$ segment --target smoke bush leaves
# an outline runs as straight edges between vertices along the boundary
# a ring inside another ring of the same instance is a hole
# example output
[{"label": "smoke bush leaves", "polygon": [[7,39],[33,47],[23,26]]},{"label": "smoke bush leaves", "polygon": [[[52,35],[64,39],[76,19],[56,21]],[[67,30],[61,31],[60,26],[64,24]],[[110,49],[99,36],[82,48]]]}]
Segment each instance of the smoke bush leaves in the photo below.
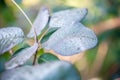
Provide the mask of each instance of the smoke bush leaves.
[{"label": "smoke bush leaves", "polygon": [[36,43],[32,46],[24,49],[24,50],[18,52],[20,53],[16,53],[18,54],[5,64],[6,69],[11,69],[21,65],[25,63],[36,51],[38,47],[38,44]]},{"label": "smoke bush leaves", "polygon": [[0,29],[0,54],[2,54],[7,51],[9,50],[17,44],[23,41],[24,37],[24,33],[21,28],[15,27],[6,27],[8,28],[4,28]]},{"label": "smoke bush leaves", "polygon": [[67,27],[61,28],[51,35],[50,39],[45,43],[42,45],[46,47],[45,48],[49,50],[50,49],[52,49],[56,52],[62,55],[71,55],[76,54],[91,48],[95,46],[97,44],[97,40],[96,36],[93,31],[88,28],[87,28],[83,25],[80,23],[72,23],[74,24],[70,24],[69,27]]},{"label": "smoke bush leaves", "polygon": [[[93,31],[87,28],[79,22],[87,15],[88,11],[86,8],[79,9],[81,8],[73,8],[75,9],[70,9],[57,12],[52,14],[50,20],[49,27],[49,31],[52,28],[56,28],[56,27],[60,28],[55,31],[57,32],[53,32],[53,33],[49,35],[50,34],[46,34],[43,38],[41,42],[44,44],[42,44],[43,48],[50,50],[51,49],[52,49],[59,54],[68,56],[76,54],[91,48],[95,46],[97,43],[97,38]],[[29,34],[27,35],[31,34],[29,35],[34,35],[33,30],[33,28],[37,29],[37,34],[38,36],[41,32],[43,28],[44,28],[48,21],[49,13],[48,15],[48,10],[46,9],[41,9],[41,10],[38,15],[39,15],[35,21],[35,27],[33,24],[33,27]],[[44,23],[39,23],[42,22]],[[32,34],[31,32],[32,30]],[[47,35],[49,36],[46,36]]]},{"label": "smoke bush leaves", "polygon": [[80,21],[87,15],[88,11],[86,8],[80,8],[82,9],[78,8],[73,8],[75,9],[70,9],[57,12],[56,12],[52,14],[49,26],[52,27],[69,27],[69,23],[70,25],[73,21],[78,22]]},{"label": "smoke bush leaves", "polygon": [[47,25],[49,18],[49,13],[47,8],[46,7],[42,7],[39,12],[36,18],[30,31],[27,36],[27,37],[31,37],[30,38],[35,36],[34,32],[34,28],[35,29],[37,36],[41,33],[42,29],[45,29],[43,28]]},{"label": "smoke bush leaves", "polygon": [[[5,68],[7,69],[11,69],[24,64],[37,50],[39,45],[38,42],[40,41],[41,43],[41,47],[49,50],[51,49],[58,53],[59,54],[67,56],[73,55],[81,52],[94,47],[97,43],[97,38],[93,31],[81,24],[80,21],[85,17],[87,13],[87,9],[86,8],[80,9],[78,8],[70,9],[58,12],[52,14],[50,20],[50,24],[49,21],[49,12],[47,8],[43,7],[42,7],[39,12],[37,17],[36,18],[30,31],[27,36],[27,37],[31,38],[35,36],[35,32],[37,37],[38,36],[42,33],[40,32],[45,30],[47,23],[49,27],[47,27],[48,29],[46,35],[43,34],[42,40],[40,36],[40,40],[35,39],[36,40],[33,46],[22,49],[15,55],[5,64]],[[1,54],[10,49],[14,46],[19,43],[24,39],[24,35],[23,31],[19,28],[11,27],[13,28],[6,28],[0,29],[0,52]],[[43,74],[43,76],[42,78],[37,78],[39,79],[43,79],[46,77],[48,77],[52,78],[50,74],[50,76],[48,75]],[[43,58],[44,58],[47,60],[46,56],[42,57]],[[55,63],[55,67],[56,66],[59,64]],[[34,79],[34,77],[32,77],[31,80]],[[29,80],[31,79],[26,79],[25,77],[25,80]],[[17,76],[21,79],[18,74]],[[24,75],[20,73],[20,75]],[[11,80],[15,80],[13,79],[11,78]],[[52,56],[51,56],[52,58],[54,57]],[[33,71],[32,71],[33,73],[35,72]],[[55,56],[54,58],[56,59]],[[23,69],[24,71],[24,66]],[[34,68],[29,68],[32,69]],[[40,69],[42,70],[41,67]],[[47,74],[50,72],[46,73]],[[41,57],[39,58],[41,59]],[[44,69],[46,69],[45,67]],[[35,74],[37,74],[36,72]],[[61,73],[60,75],[62,75]],[[37,72],[37,69],[36,70]],[[41,74],[41,71],[40,72]],[[45,75],[45,77],[44,76]]]},{"label": "smoke bush leaves", "polygon": [[80,75],[74,66],[71,66],[73,65],[69,63],[64,61],[55,61],[55,62],[40,64],[42,65],[29,66],[25,66],[9,70],[8,70],[1,74],[0,80],[81,80],[80,77]]},{"label": "smoke bush leaves", "polygon": [[71,9],[58,12],[54,13],[51,18],[50,23],[50,27],[61,27],[55,32],[54,32],[46,42],[42,44],[44,48],[48,49],[48,50],[52,49],[59,54],[67,56],[73,55],[81,52],[91,48],[95,46],[97,43],[97,38],[93,31],[87,28],[78,21],[80,21],[85,17],[87,13],[87,9],[83,8],[85,9]]}]

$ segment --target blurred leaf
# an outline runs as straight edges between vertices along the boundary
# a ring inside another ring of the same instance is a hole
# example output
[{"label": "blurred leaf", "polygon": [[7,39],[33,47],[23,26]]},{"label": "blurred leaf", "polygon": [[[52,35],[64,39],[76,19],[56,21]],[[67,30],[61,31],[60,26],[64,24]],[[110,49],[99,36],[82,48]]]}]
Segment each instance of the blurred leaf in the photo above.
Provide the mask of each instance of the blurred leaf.
[{"label": "blurred leaf", "polygon": [[41,43],[43,43],[47,41],[53,33],[59,29],[60,28],[55,27],[57,28],[50,28],[44,37],[42,38]]},{"label": "blurred leaf", "polygon": [[109,7],[107,11],[110,13],[108,14],[111,14],[115,16],[115,17],[119,17],[120,12],[119,11],[120,7],[119,3],[120,5],[120,0],[108,0],[109,5],[107,6]]},{"label": "blurred leaf", "polygon": [[[112,75],[111,80],[118,80],[120,79],[120,70],[118,72]],[[118,79],[118,78],[119,78],[119,79]]]},{"label": "blurred leaf", "polygon": [[36,42],[33,46],[26,48],[21,51],[18,52],[20,53],[16,53],[18,54],[5,64],[6,69],[11,69],[24,64],[29,58],[30,60],[30,57],[34,54],[35,54],[36,51],[38,47],[38,44]]},{"label": "blurred leaf", "polygon": [[49,12],[47,8],[46,7],[42,7],[39,12],[36,18],[30,31],[27,36],[27,37],[31,37],[30,38],[35,36],[34,33],[34,29],[35,29],[37,36],[41,33],[41,32],[46,26],[49,20]]},{"label": "blurred leaf", "polygon": [[1,0],[0,5],[0,10],[5,7],[6,7],[5,0]]},{"label": "blurred leaf", "polygon": [[[3,20],[4,24],[3,26],[7,25],[6,26],[12,25],[12,24],[15,20],[15,16],[12,9],[9,7],[5,7],[7,8],[1,8],[4,10],[1,10],[1,14],[0,14],[2,17],[4,21]],[[0,18],[1,18],[1,17],[0,16]],[[1,25],[1,27],[2,27],[2,26]]]},{"label": "blurred leaf", "polygon": [[38,59],[38,62],[39,64],[45,62],[50,62],[54,61],[59,60],[58,57],[50,53],[46,53],[42,54]]},{"label": "blurred leaf", "polygon": [[119,39],[120,39],[120,29],[118,28],[110,30],[109,30],[105,32],[104,32],[98,36],[100,42],[101,42],[107,39],[114,39],[115,41]]},{"label": "blurred leaf", "polygon": [[73,65],[65,61],[54,61],[56,62],[51,62],[50,64],[50,62],[39,65],[31,66],[27,66],[19,67],[14,69],[8,70],[3,73],[0,78],[0,80],[17,80],[15,79],[20,80],[82,80],[80,79],[80,75],[79,73]]},{"label": "blurred leaf", "polygon": [[[119,68],[120,62],[120,53],[119,55],[120,51],[120,41],[117,37],[115,40],[115,36],[111,34],[110,39],[109,37],[109,41],[110,45],[109,43],[109,48],[105,59],[101,69],[100,71],[100,75],[104,77],[107,77],[109,75],[107,74],[113,73],[109,71],[111,71],[111,67],[115,64],[119,64],[118,65]],[[117,67],[116,66],[114,70],[118,68]],[[107,80],[109,80],[108,78]],[[113,39],[113,37],[114,37],[114,38]],[[110,77],[111,76],[109,76],[109,77]]]},{"label": "blurred leaf", "polygon": [[4,65],[7,60],[8,62],[8,58],[9,59],[11,55],[7,52],[4,54],[0,55],[0,73],[4,71],[5,70],[5,66]]},{"label": "blurred leaf", "polygon": [[22,31],[23,30],[17,27],[7,27],[9,28],[4,28],[0,29],[0,54],[2,54],[7,51],[9,50],[16,45],[24,40],[24,32]]}]

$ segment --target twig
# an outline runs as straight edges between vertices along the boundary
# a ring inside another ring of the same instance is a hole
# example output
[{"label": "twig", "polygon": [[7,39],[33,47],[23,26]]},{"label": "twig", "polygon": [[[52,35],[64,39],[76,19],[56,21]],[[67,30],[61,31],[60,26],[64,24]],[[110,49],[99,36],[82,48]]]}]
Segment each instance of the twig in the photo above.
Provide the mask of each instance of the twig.
[{"label": "twig", "polygon": [[[32,23],[28,16],[26,14],[18,4],[13,0],[11,0],[17,7],[23,14],[29,23],[30,23],[31,27],[33,27],[35,36],[34,37],[35,43],[38,43],[37,34],[35,28],[34,28]],[[37,56],[37,50],[38,50],[37,48],[35,55],[33,63],[33,65],[35,65]]]},{"label": "twig", "polygon": [[27,15],[26,14],[17,3],[13,0],[11,0],[17,7],[23,14],[26,18],[28,22],[29,22],[32,27],[33,25],[31,21]]},{"label": "twig", "polygon": [[40,42],[47,32],[48,32],[49,28],[47,28],[41,36],[38,41],[39,44]]},{"label": "twig", "polygon": [[35,53],[33,63],[34,66],[36,63],[37,55],[38,49]]},{"label": "twig", "polygon": [[18,4],[13,0],[11,0],[17,7],[22,13],[25,17],[31,26],[32,28],[33,26],[35,36],[34,37],[35,42],[37,42],[38,41],[36,32],[35,28],[34,28],[32,23],[28,16],[26,14]]}]

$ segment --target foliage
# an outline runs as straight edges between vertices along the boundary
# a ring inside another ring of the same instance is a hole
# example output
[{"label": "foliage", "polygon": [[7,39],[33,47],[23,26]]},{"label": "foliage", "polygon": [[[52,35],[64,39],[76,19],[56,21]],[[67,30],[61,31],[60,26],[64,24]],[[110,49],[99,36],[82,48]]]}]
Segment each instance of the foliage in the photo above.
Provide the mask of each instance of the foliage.
[{"label": "foliage", "polygon": [[[118,79],[119,77],[119,71],[120,65],[119,61],[120,59],[119,55],[120,51],[120,37],[119,33],[120,33],[119,29],[120,25],[119,23],[120,19],[118,18],[120,13],[119,8],[120,10],[120,1],[118,0],[89,0],[91,1],[83,0],[84,1],[78,0],[37,0],[32,2],[32,0],[29,2],[29,5],[25,3],[27,1],[25,0],[16,0],[16,1],[25,12],[28,16],[33,22],[31,27],[29,31],[29,27],[28,24],[23,17],[25,16],[19,14],[14,5],[9,1],[11,0],[1,0],[0,7],[1,12],[0,15],[0,27],[13,25],[12,24],[20,26],[19,28],[25,33],[21,37],[19,32],[14,35],[9,35],[10,34],[14,34],[14,32],[18,30],[13,31],[15,30],[14,29],[8,32],[6,28],[1,28],[0,31],[1,38],[0,39],[0,73],[1,75],[1,72],[5,72],[4,76],[5,75],[7,71],[8,71],[9,74],[9,70],[4,69],[6,68],[14,71],[14,70],[27,67],[34,68],[32,64],[34,63],[37,64],[39,63],[39,67],[40,66],[45,63],[48,62],[51,64],[55,61],[68,60],[76,63],[74,63],[79,71],[81,75],[82,80],[94,79],[111,80]],[[78,55],[72,55],[74,54],[85,51],[85,50],[93,47],[97,42],[96,37],[93,32],[93,31],[88,28],[84,27],[82,23],[83,23],[93,29],[96,34],[97,34],[98,40],[99,41],[96,47],[92,49],[86,51],[82,57]],[[88,10],[88,14],[86,17],[87,11],[84,11],[80,10],[80,12],[74,9],[78,9],[81,7],[86,7]],[[66,72],[60,74],[60,72],[55,69],[51,71],[55,72],[59,74],[57,76],[62,74],[66,76]],[[50,10],[49,10],[45,7],[40,8],[39,10],[40,5],[46,5],[48,6]],[[81,45],[82,43],[82,47],[87,48],[82,50],[78,50]],[[18,44],[22,44],[21,41],[29,46],[22,46]],[[22,40],[17,43],[16,40],[16,36],[17,37]],[[26,66],[27,61],[31,63],[33,63],[28,66]],[[6,29],[5,34],[3,33],[2,29]],[[79,39],[83,41],[78,41],[78,37],[83,37]],[[50,68],[45,68],[45,72],[48,69]],[[36,13],[38,13],[39,14],[35,17]],[[32,50],[31,47],[36,47]],[[39,70],[44,72],[41,68]],[[19,17],[21,21],[19,23]],[[40,46],[34,46],[35,44]],[[48,51],[52,49],[54,51]],[[2,50],[6,50],[3,53]],[[59,68],[55,68],[59,70],[61,67]],[[51,10],[52,14],[49,12]],[[31,7],[30,5],[32,5],[32,9]],[[21,26],[22,25],[26,25],[25,26]],[[69,46],[67,45],[65,44],[69,44]],[[61,54],[59,55],[56,53]],[[8,36],[8,38],[4,38],[7,37]],[[78,33],[80,34],[75,34]],[[13,43],[14,45],[11,44]],[[87,44],[90,43],[92,44]],[[22,70],[25,71],[27,70]]]},{"label": "foliage", "polygon": [[[74,80],[72,79],[76,80],[80,80],[80,77],[78,72],[70,63],[63,61],[58,61],[49,63],[48,62],[44,64],[32,66],[25,66],[10,70],[6,71],[1,75],[0,80],[14,80],[18,79],[16,80],[22,80],[20,79],[25,80],[54,80],[52,79],[58,80],[62,80],[60,79],[67,80]],[[23,74],[24,72],[24,76]]]},{"label": "foliage", "polygon": [[54,55],[50,53],[46,53],[42,54],[38,59],[38,62],[39,64],[45,62],[50,62],[59,60],[58,57],[57,57]]}]

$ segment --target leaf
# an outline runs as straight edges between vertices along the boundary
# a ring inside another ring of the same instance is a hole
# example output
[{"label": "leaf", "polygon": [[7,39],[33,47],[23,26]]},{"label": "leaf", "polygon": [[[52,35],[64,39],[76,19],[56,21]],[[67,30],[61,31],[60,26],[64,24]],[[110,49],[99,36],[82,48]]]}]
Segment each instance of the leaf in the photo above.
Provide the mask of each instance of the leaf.
[{"label": "leaf", "polygon": [[52,14],[51,19],[49,25],[51,27],[70,27],[68,25],[74,22],[78,22],[82,20],[87,14],[88,10],[85,8],[79,9],[81,8],[75,8],[73,9],[69,9],[60,11]]},{"label": "leaf", "polygon": [[4,54],[0,55],[0,73],[4,71],[5,70],[5,66],[4,65],[7,60],[8,62],[8,58],[9,59],[11,55],[7,52]]},{"label": "leaf", "polygon": [[0,31],[0,54],[2,54],[7,51],[11,49],[13,47],[19,43],[23,41],[24,37],[24,33],[21,28],[15,27],[9,27],[5,28],[1,28]]},{"label": "leaf", "polygon": [[33,46],[26,48],[18,53],[18,54],[9,61],[8,62],[7,61],[5,65],[6,69],[11,69],[24,64],[33,54],[35,54],[36,51],[38,47],[38,44],[36,42]]},{"label": "leaf", "polygon": [[26,48],[31,47],[27,44],[24,44],[24,46],[14,52],[12,56],[13,57],[17,56],[17,54],[21,53],[19,52],[25,49]]},{"label": "leaf", "polygon": [[46,53],[42,54],[38,59],[38,62],[39,64],[45,62],[50,62],[54,61],[59,60],[58,57],[50,53]]},{"label": "leaf", "polygon": [[43,54],[44,53],[44,49],[42,48],[37,51],[37,56],[39,56]]},{"label": "leaf", "polygon": [[53,33],[59,29],[60,28],[50,28],[44,37],[42,38],[41,43],[42,43],[46,42]]},{"label": "leaf", "polygon": [[46,7],[42,7],[39,12],[36,18],[30,31],[27,36],[27,37],[32,38],[30,37],[34,37],[35,33],[34,35],[34,29],[35,29],[37,36],[38,36],[45,27],[47,25],[49,18],[49,12],[47,8]]},{"label": "leaf", "polygon": [[97,38],[93,31],[88,28],[85,27],[85,26],[80,23],[76,22],[73,22],[75,23],[69,25],[69,27],[65,27],[61,28],[58,30],[53,34],[51,36],[48,41],[43,44],[42,46],[47,49],[49,50],[52,49],[59,54],[67,56],[73,55],[81,52],[94,47],[97,43]]},{"label": "leaf", "polygon": [[80,79],[80,75],[79,73],[73,65],[65,61],[55,61],[57,62],[46,63],[39,65],[31,66],[27,66],[19,67],[14,69],[8,70],[1,74],[0,80],[82,80]]}]

